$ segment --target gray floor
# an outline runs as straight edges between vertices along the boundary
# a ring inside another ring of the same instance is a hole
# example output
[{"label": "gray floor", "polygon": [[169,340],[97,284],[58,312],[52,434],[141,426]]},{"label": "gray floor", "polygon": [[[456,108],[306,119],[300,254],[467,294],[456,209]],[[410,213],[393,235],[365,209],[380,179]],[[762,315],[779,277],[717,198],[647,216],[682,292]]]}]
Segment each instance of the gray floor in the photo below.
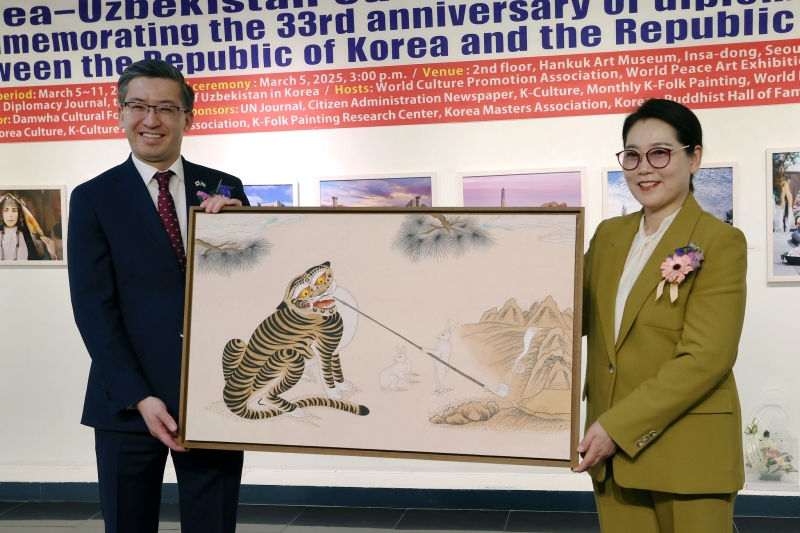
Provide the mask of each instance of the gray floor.
[{"label": "gray floor", "polygon": [[[240,505],[237,531],[244,533],[341,533],[345,532],[374,533],[390,531],[439,532],[475,532],[582,533],[599,532],[597,517],[595,513],[580,513],[464,510],[460,511],[415,509],[348,508],[257,505]],[[0,502],[0,533],[25,533],[102,532],[103,524],[99,503]],[[778,518],[736,517],[734,521],[737,533],[776,533],[800,531],[800,518]],[[163,504],[159,530],[172,533],[180,530],[177,504]]]}]

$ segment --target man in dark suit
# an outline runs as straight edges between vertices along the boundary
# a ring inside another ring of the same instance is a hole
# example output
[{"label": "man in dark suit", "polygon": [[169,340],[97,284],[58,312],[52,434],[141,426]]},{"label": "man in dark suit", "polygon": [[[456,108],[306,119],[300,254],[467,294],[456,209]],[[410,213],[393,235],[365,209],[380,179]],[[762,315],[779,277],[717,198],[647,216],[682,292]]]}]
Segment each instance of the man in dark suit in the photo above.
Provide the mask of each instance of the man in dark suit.
[{"label": "man in dark suit", "polygon": [[[144,60],[130,65],[118,80],[119,118],[133,153],[124,163],[77,187],[71,195],[69,229],[69,278],[74,316],[92,361],[81,423],[94,428],[101,504],[107,531],[157,531],[164,465],[170,449],[178,480],[182,531],[187,532],[234,532],[243,457],[241,452],[196,449],[189,451],[178,445],[177,418],[179,412],[186,259],[185,250],[188,210],[194,204],[216,213],[225,205],[249,205],[239,178],[185,161],[180,154],[183,134],[192,128],[194,93],[179,71],[163,61]],[[197,193],[224,189],[229,188],[231,197],[215,195],[200,203]]]}]

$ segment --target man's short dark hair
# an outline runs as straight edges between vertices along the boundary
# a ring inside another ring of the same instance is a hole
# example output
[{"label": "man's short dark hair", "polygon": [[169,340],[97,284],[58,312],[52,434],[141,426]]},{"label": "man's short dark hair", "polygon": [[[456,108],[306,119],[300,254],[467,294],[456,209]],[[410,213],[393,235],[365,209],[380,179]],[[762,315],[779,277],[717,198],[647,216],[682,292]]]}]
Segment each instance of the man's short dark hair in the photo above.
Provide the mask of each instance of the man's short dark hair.
[{"label": "man's short dark hair", "polygon": [[194,92],[190,85],[186,82],[183,75],[177,68],[162,60],[148,59],[135,62],[126,68],[118,80],[118,96],[121,107],[124,102],[127,94],[128,85],[133,78],[142,77],[168,79],[175,81],[180,85],[180,96],[183,107],[188,112],[192,112],[194,101]]}]

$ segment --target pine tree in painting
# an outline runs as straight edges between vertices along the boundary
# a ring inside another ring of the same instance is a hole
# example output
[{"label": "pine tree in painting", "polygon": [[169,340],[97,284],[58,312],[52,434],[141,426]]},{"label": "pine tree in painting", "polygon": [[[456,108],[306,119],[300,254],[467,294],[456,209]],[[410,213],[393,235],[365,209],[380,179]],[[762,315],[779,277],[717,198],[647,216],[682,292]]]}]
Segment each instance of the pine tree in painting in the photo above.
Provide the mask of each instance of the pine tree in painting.
[{"label": "pine tree in painting", "polygon": [[460,258],[473,249],[486,248],[496,245],[496,240],[480,224],[477,217],[465,215],[423,214],[406,216],[392,243],[392,248],[397,249],[412,262],[416,262],[422,259],[434,259],[438,261],[446,260],[451,257]]}]

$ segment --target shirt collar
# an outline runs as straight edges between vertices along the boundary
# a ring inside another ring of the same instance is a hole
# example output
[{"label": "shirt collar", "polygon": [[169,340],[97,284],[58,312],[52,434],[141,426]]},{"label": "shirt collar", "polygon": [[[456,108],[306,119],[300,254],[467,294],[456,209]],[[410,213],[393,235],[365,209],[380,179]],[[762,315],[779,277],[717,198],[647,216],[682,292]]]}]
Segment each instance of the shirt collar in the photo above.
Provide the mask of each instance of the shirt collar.
[{"label": "shirt collar", "polygon": [[[136,168],[143,180],[146,187],[154,177],[156,173],[161,172],[162,171],[143,162],[136,157],[135,154],[131,154],[132,160]],[[169,168],[168,170],[172,170],[182,184],[184,180],[184,175],[183,160],[180,156]]]},{"label": "shirt collar", "polygon": [[681,209],[680,207],[676,212],[670,215],[663,220],[658,230],[650,236],[646,236],[644,227],[645,219],[644,214],[640,221],[640,225],[638,235],[639,239],[660,239],[667,230],[671,224],[677,216]]}]

